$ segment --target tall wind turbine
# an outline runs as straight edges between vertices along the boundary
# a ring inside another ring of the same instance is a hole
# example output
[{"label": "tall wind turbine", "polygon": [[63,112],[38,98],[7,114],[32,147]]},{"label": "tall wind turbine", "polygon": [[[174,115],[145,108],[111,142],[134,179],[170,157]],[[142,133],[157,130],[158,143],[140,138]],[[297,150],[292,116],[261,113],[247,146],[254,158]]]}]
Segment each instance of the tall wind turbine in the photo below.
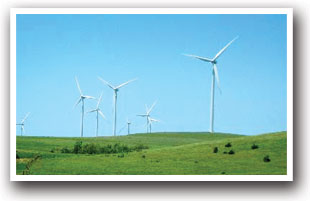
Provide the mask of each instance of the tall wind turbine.
[{"label": "tall wind turbine", "polygon": [[97,104],[96,109],[92,110],[86,113],[89,113],[96,112],[96,137],[98,137],[98,132],[99,118],[98,118],[100,114],[104,120],[105,118],[105,117],[102,112],[100,108],[99,107],[102,97],[103,94],[101,94],[98,100]]},{"label": "tall wind turbine", "polygon": [[24,123],[25,121],[28,117],[30,113],[29,111],[22,120],[21,122],[16,124],[16,125],[20,125],[21,127],[21,136],[22,136],[24,131],[25,131],[24,127]]},{"label": "tall wind turbine", "polygon": [[152,133],[152,122],[159,122],[161,121],[153,118],[151,118],[149,116],[149,123],[150,133]]},{"label": "tall wind turbine", "polygon": [[83,95],[83,94],[78,81],[77,77],[75,77],[76,82],[78,90],[79,90],[80,94],[80,96],[74,107],[76,107],[81,101],[82,103],[81,119],[81,137],[83,137],[83,130],[84,114],[84,100],[87,99],[93,99],[95,98],[91,96]]},{"label": "tall wind turbine", "polygon": [[220,86],[218,72],[216,64],[217,64],[217,60],[222,53],[239,37],[237,36],[231,41],[215,55],[216,56],[212,59],[207,58],[194,55],[184,55],[187,56],[196,58],[205,62],[208,62],[212,64],[212,72],[211,91],[211,95],[210,112],[210,132],[213,133],[214,131],[214,94],[215,78],[218,86],[220,90]]},{"label": "tall wind turbine", "polygon": [[98,77],[99,81],[100,79],[101,81],[112,89],[113,89],[114,93],[114,120],[113,133],[115,137],[116,135],[116,130],[117,114],[117,93],[121,87],[122,87],[136,80],[138,79],[136,79],[130,80],[124,83],[119,85],[120,86],[116,86],[116,87],[112,85],[106,81],[104,80],[100,77]]},{"label": "tall wind turbine", "polygon": [[150,132],[149,131],[150,114],[155,105],[156,105],[157,101],[155,101],[149,110],[146,104],[145,106],[146,110],[146,113],[144,114],[139,114],[136,116],[146,117],[146,133]]}]

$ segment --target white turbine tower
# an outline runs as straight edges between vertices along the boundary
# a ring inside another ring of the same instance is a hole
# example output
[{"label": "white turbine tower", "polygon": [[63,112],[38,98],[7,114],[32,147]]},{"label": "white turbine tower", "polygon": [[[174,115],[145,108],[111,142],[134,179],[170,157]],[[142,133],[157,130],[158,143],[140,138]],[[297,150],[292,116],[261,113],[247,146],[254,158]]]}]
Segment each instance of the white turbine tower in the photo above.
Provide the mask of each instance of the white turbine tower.
[{"label": "white turbine tower", "polygon": [[124,83],[119,85],[120,86],[116,86],[116,87],[112,85],[106,81],[99,77],[98,77],[101,81],[112,89],[113,89],[114,93],[114,120],[113,133],[115,137],[116,135],[116,130],[117,114],[117,93],[121,87],[122,87],[136,80],[138,79],[136,79],[130,80]]},{"label": "white turbine tower", "polygon": [[146,110],[146,113],[144,114],[140,114],[136,116],[146,117],[146,133],[150,132],[149,131],[149,128],[150,114],[155,105],[156,105],[157,101],[155,101],[149,110],[146,104],[145,106]]},{"label": "white turbine tower", "polygon": [[152,131],[152,122],[159,122],[161,121],[153,118],[151,118],[149,116],[149,120],[150,134]]},{"label": "white turbine tower", "polygon": [[211,91],[211,95],[210,112],[210,132],[213,133],[214,129],[214,93],[215,79],[216,79],[218,87],[220,89],[218,72],[216,64],[217,64],[217,60],[222,53],[239,37],[237,36],[231,41],[215,55],[216,56],[212,59],[207,58],[194,55],[184,55],[196,58],[205,62],[210,62],[212,65],[212,72]]},{"label": "white turbine tower", "polygon": [[98,137],[98,133],[99,121],[99,115],[101,115],[104,120],[105,118],[105,117],[102,112],[100,108],[99,107],[102,97],[103,94],[101,94],[98,100],[97,104],[96,109],[92,110],[86,113],[89,113],[96,112],[96,137]]},{"label": "white turbine tower", "polygon": [[127,126],[128,136],[130,133],[130,127],[131,123],[127,117]]},{"label": "white turbine tower", "polygon": [[76,82],[78,90],[79,90],[80,94],[80,96],[74,107],[76,107],[81,101],[82,103],[81,119],[81,137],[83,137],[83,129],[84,113],[84,100],[87,99],[93,99],[95,98],[91,96],[83,95],[83,94],[78,81],[77,77],[75,77]]},{"label": "white turbine tower", "polygon": [[29,111],[22,120],[21,122],[16,124],[17,125],[21,126],[21,135],[22,137],[24,130],[25,132],[24,125],[25,121],[28,117],[30,113]]}]

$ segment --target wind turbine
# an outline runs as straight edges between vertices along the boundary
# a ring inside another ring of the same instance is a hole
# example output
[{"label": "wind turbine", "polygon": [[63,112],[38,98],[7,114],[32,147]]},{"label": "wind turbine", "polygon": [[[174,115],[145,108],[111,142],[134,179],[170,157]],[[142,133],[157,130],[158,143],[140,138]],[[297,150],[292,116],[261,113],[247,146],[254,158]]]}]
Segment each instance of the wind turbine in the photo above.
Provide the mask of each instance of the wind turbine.
[{"label": "wind turbine", "polygon": [[151,131],[152,127],[152,122],[160,122],[160,121],[149,117],[149,121],[150,133],[153,131]]},{"label": "wind turbine", "polygon": [[120,86],[116,86],[116,87],[112,85],[106,81],[104,80],[100,77],[98,77],[99,81],[100,79],[101,81],[112,89],[113,89],[114,93],[114,120],[113,133],[115,137],[116,135],[116,130],[117,114],[117,110],[116,112],[117,106],[117,93],[121,87],[122,87],[136,80],[138,79],[136,79],[130,80],[124,83],[119,85]]},{"label": "wind turbine", "polygon": [[146,110],[146,113],[144,114],[139,114],[136,116],[146,117],[146,129],[147,127],[146,131],[147,133],[149,132],[149,128],[150,114],[155,105],[156,105],[157,101],[155,101],[149,110],[146,104],[145,106]]},{"label": "wind turbine", "polygon": [[83,129],[84,113],[84,100],[87,99],[93,99],[95,98],[91,96],[83,95],[83,94],[78,81],[77,77],[75,77],[76,82],[78,90],[79,90],[80,94],[80,96],[74,107],[76,107],[81,101],[82,103],[81,119],[81,137],[83,137]]},{"label": "wind turbine", "polygon": [[128,136],[130,133],[130,125],[131,123],[127,117],[127,124]]},{"label": "wind turbine", "polygon": [[16,125],[20,125],[21,127],[21,136],[22,136],[24,131],[25,131],[24,127],[24,123],[25,121],[28,117],[30,113],[29,111],[22,120],[21,122],[16,124]]},{"label": "wind turbine", "polygon": [[206,62],[210,62],[212,65],[212,72],[211,91],[211,95],[210,112],[210,132],[213,133],[214,129],[214,93],[215,79],[216,79],[219,90],[221,91],[220,88],[218,72],[216,64],[217,64],[217,60],[222,53],[239,37],[237,36],[231,41],[215,55],[216,56],[212,59],[207,58],[194,55],[189,55],[185,54],[185,56],[193,57],[203,61]]},{"label": "wind turbine", "polygon": [[96,128],[96,137],[98,137],[98,128],[99,118],[98,118],[100,114],[103,118],[104,120],[105,118],[105,117],[101,111],[101,109],[99,107],[102,97],[103,93],[102,95],[102,92],[98,100],[97,104],[96,109],[92,110],[86,113],[89,113],[96,112],[96,123],[97,121]]}]

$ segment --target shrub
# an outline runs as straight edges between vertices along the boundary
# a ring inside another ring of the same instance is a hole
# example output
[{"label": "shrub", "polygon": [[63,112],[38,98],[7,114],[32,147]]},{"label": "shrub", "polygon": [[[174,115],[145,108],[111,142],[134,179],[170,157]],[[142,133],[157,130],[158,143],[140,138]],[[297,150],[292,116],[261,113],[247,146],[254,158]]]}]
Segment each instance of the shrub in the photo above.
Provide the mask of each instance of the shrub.
[{"label": "shrub", "polygon": [[55,152],[55,148],[53,148],[49,151],[52,153],[54,153]]},{"label": "shrub", "polygon": [[226,150],[225,152],[224,150],[223,154],[227,154]]},{"label": "shrub", "polygon": [[231,150],[227,153],[230,154],[234,154],[236,153],[232,150]]},{"label": "shrub", "polygon": [[149,147],[145,145],[141,144],[135,146],[131,149],[134,151],[140,151],[144,149],[148,149]]},{"label": "shrub", "polygon": [[82,152],[82,141],[77,141],[75,144],[73,149],[73,153],[77,154]]},{"label": "shrub", "polygon": [[225,147],[231,147],[232,146],[230,142],[226,144]]},{"label": "shrub", "polygon": [[66,147],[65,147],[60,150],[62,154],[63,153],[71,153],[71,151]]},{"label": "shrub", "polygon": [[216,147],[213,149],[213,153],[217,153],[218,151],[218,147]]},{"label": "shrub", "polygon": [[16,153],[16,159],[20,159],[19,155]]},{"label": "shrub", "polygon": [[98,153],[96,145],[93,143],[89,143],[91,144],[86,144],[83,146],[82,147],[82,152],[85,153],[90,154],[94,154]]},{"label": "shrub", "polygon": [[113,153],[112,145],[109,144],[103,147],[100,147],[99,149],[99,153],[104,153],[108,154]]},{"label": "shrub", "polygon": [[258,149],[260,147],[254,143],[251,147],[253,149]]},{"label": "shrub", "polygon": [[143,155],[142,154],[142,158],[145,158],[147,156]]},{"label": "shrub", "polygon": [[269,155],[266,155],[263,160],[265,162],[270,162],[271,161],[269,157]]},{"label": "shrub", "polygon": [[196,163],[198,163],[197,159],[195,162]]},{"label": "shrub", "polygon": [[[114,145],[109,144],[104,146],[100,146],[93,143],[83,144],[82,141],[77,141],[74,145],[73,149],[71,150],[66,147],[65,147],[61,149],[61,153],[66,153],[85,154],[111,154],[122,153],[126,153],[134,151],[140,151],[143,149],[148,149],[148,146],[143,145],[141,144],[131,147],[130,147],[127,145],[123,145],[119,143],[115,143]],[[53,153],[55,153],[51,151],[53,150],[50,151]]]},{"label": "shrub", "polygon": [[227,174],[225,172],[221,172],[221,174]]}]

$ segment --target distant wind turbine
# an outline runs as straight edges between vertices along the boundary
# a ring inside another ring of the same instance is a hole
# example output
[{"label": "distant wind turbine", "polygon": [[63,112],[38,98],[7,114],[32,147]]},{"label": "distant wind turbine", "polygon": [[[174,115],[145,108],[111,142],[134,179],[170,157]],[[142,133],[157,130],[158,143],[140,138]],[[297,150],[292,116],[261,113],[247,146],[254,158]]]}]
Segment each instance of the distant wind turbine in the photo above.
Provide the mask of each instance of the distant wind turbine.
[{"label": "distant wind turbine", "polygon": [[154,119],[149,117],[149,121],[150,133],[152,133],[152,122],[160,122],[160,120]]},{"label": "distant wind turbine", "polygon": [[22,120],[21,122],[16,124],[17,125],[21,126],[21,137],[25,131],[24,126],[25,122],[28,117],[30,113],[29,111]]},{"label": "distant wind turbine", "polygon": [[104,80],[100,77],[98,77],[99,81],[100,79],[101,81],[112,89],[113,89],[114,93],[114,120],[113,133],[115,137],[116,135],[116,130],[117,114],[117,93],[121,87],[122,87],[136,80],[138,79],[136,79],[130,80],[124,83],[119,85],[120,86],[116,86],[116,87],[112,85],[106,81]]},{"label": "distant wind turbine", "polygon": [[99,107],[102,97],[103,94],[101,94],[98,100],[97,104],[96,109],[92,110],[86,113],[89,113],[96,112],[96,137],[98,137],[98,132],[99,118],[98,118],[100,114],[104,120],[105,118],[105,117],[102,112],[100,108]]},{"label": "distant wind turbine", "polygon": [[127,117],[127,126],[128,136],[130,133],[130,127],[131,123]]},{"label": "distant wind turbine", "polygon": [[194,55],[189,55],[185,54],[185,56],[193,57],[203,61],[206,62],[210,62],[212,65],[212,75],[211,94],[210,113],[210,132],[213,133],[214,131],[214,93],[215,79],[216,77],[217,84],[220,91],[220,84],[219,79],[218,72],[216,64],[217,64],[217,60],[222,53],[239,37],[237,36],[231,41],[215,55],[216,56],[212,59],[207,58]]},{"label": "distant wind turbine", "polygon": [[81,137],[83,137],[83,129],[84,113],[84,100],[87,99],[93,99],[95,98],[91,96],[83,95],[83,94],[78,81],[77,77],[75,77],[76,82],[78,90],[79,90],[80,94],[80,96],[74,107],[75,108],[81,101],[82,103],[81,119]]},{"label": "distant wind turbine", "polygon": [[155,105],[156,105],[157,101],[155,101],[149,110],[146,104],[145,106],[146,110],[146,113],[144,114],[139,114],[136,116],[146,117],[146,133],[150,132],[149,131],[150,119],[150,114]]}]

